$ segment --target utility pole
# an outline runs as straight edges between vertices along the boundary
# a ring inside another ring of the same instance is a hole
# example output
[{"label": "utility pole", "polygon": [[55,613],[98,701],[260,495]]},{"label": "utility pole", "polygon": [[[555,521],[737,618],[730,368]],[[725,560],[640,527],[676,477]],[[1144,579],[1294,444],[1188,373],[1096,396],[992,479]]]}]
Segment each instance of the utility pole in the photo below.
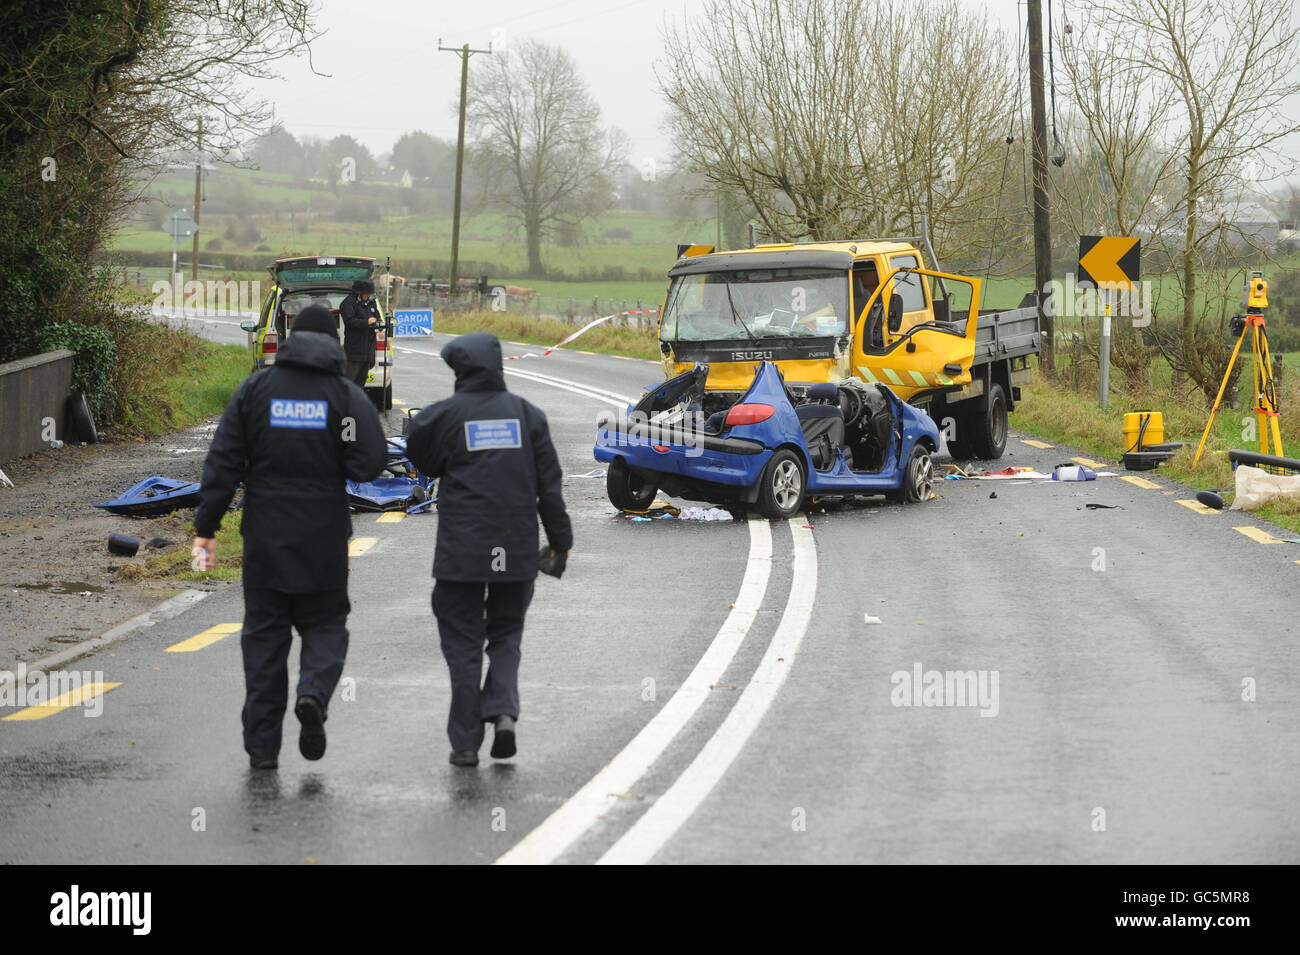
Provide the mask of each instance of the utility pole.
[{"label": "utility pole", "polygon": [[1035,262],[1035,274],[1041,330],[1043,338],[1039,365],[1049,375],[1054,373],[1054,320],[1044,307],[1044,297],[1052,277],[1050,223],[1046,152],[1046,115],[1044,89],[1041,0],[1027,0],[1029,74],[1032,128],[1033,214]]},{"label": "utility pole", "polygon": [[193,219],[196,225],[196,229],[193,237],[192,254],[192,280],[198,281],[199,233],[197,226],[200,220],[200,209],[202,198],[201,192],[202,176],[202,116],[198,120],[198,155],[196,166],[194,209]]},{"label": "utility pole", "polygon": [[449,301],[454,301],[457,293],[458,250],[461,212],[462,178],[465,131],[468,67],[469,57],[474,53],[492,54],[491,43],[486,50],[474,50],[466,43],[461,48],[443,47],[441,37],[438,41],[438,50],[457,53],[462,58],[456,168],[455,175],[452,244],[450,266]]}]

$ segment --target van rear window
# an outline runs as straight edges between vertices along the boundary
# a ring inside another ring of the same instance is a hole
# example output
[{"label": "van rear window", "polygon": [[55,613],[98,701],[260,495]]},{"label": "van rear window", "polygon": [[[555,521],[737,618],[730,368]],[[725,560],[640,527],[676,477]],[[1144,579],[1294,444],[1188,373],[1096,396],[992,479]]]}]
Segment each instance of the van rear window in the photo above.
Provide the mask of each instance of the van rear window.
[{"label": "van rear window", "polygon": [[346,283],[350,284],[356,280],[369,278],[371,269],[367,266],[345,266],[317,267],[285,269],[278,273],[281,285],[298,285],[317,282],[338,283]]}]

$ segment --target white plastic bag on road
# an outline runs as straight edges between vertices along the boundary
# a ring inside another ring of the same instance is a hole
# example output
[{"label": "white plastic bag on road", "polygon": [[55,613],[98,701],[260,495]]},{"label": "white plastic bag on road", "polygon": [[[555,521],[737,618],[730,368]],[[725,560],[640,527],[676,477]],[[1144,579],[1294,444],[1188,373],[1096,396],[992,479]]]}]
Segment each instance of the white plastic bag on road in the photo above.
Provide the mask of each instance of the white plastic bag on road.
[{"label": "white plastic bag on road", "polygon": [[699,521],[729,521],[733,519],[731,513],[724,509],[715,507],[711,508],[693,507],[683,508],[678,519],[686,521],[692,520]]},{"label": "white plastic bag on road", "polygon": [[1275,475],[1257,467],[1241,464],[1235,468],[1235,495],[1231,510],[1253,511],[1275,499],[1300,500],[1300,475]]}]

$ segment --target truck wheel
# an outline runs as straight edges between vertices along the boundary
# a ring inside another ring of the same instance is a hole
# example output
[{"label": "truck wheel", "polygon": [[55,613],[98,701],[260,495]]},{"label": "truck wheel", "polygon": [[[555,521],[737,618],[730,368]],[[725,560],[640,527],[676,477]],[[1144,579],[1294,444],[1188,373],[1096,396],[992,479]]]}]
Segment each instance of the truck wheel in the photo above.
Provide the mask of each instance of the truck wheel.
[{"label": "truck wheel", "polygon": [[988,460],[996,459],[1002,456],[1006,446],[1008,428],[1007,417],[1007,395],[1001,384],[995,382],[990,388],[981,413],[971,415],[963,422],[973,455],[978,458]]},{"label": "truck wheel", "polygon": [[767,463],[759,479],[757,506],[760,512],[769,519],[787,519],[797,512],[803,500],[804,476],[797,455],[789,449],[784,448],[776,451]]},{"label": "truck wheel", "polygon": [[653,503],[657,490],[654,484],[642,481],[625,462],[623,458],[615,458],[610,464],[607,471],[607,492],[610,502],[621,511],[635,511],[646,510]]},{"label": "truck wheel", "polygon": [[912,503],[917,503],[929,500],[933,489],[934,475],[933,465],[929,452],[924,446],[917,444],[913,448],[903,475],[903,482],[900,488],[888,496],[891,500]]}]

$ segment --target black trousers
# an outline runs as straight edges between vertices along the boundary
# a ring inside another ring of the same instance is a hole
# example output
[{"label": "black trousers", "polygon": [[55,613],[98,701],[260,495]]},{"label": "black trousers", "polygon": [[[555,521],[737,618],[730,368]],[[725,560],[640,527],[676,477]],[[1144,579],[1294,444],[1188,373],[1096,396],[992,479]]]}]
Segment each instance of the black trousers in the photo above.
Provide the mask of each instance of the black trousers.
[{"label": "black trousers", "polygon": [[346,364],[345,377],[352,381],[364,389],[370,366],[367,359],[356,359],[348,358]]},{"label": "black trousers", "polygon": [[345,589],[313,593],[287,593],[258,587],[245,589],[245,615],[241,640],[245,675],[246,695],[242,715],[245,749],[251,757],[266,758],[278,756],[288,695],[288,656],[292,640],[292,628],[296,628],[301,638],[298,695],[312,695],[327,707],[341,675],[348,646],[346,619],[351,607]]},{"label": "black trousers", "polygon": [[[453,751],[478,751],[484,739],[484,723],[504,715],[517,719],[520,710],[517,681],[524,619],[533,595],[535,580],[507,582],[465,582],[437,580],[432,595],[432,606],[451,680],[451,702],[447,731]],[[488,674],[483,678],[482,663],[485,648],[489,661]]]}]

